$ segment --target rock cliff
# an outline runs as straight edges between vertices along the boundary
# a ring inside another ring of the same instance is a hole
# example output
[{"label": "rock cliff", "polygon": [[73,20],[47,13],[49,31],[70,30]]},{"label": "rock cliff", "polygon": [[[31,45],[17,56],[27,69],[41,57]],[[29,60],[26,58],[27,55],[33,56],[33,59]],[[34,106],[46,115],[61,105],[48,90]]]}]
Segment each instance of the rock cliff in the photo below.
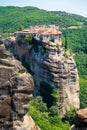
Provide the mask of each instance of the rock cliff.
[{"label": "rock cliff", "polygon": [[[32,94],[34,87],[34,85],[32,77],[21,64],[21,63],[14,58],[13,54],[6,51],[5,47],[3,43],[3,40],[0,39],[0,130],[24,130],[36,130],[36,127],[34,121],[27,115],[28,109],[29,108],[28,105],[29,100],[32,98]],[[33,126],[31,124],[31,122],[33,122]],[[28,121],[25,120],[28,119]],[[33,127],[32,129],[31,126]]]},{"label": "rock cliff", "polygon": [[17,36],[15,41],[9,40],[9,39],[5,41],[5,45],[7,49],[9,49],[13,52],[14,56],[23,62],[25,62],[29,63],[30,70],[33,72],[33,76],[35,84],[35,91],[34,89],[35,94],[38,94],[40,87],[41,80],[42,81],[44,81],[57,88],[58,88],[60,98],[59,99],[59,105],[60,113],[61,115],[65,113],[65,111],[69,109],[71,104],[72,105],[77,109],[79,108],[79,79],[77,70],[76,65],[74,61],[72,56],[65,57],[64,54],[65,53],[63,48],[62,47],[62,43],[60,42],[53,42],[45,40],[43,41],[36,40],[36,44],[35,42],[30,43],[25,41],[24,37],[26,36],[23,34]]}]

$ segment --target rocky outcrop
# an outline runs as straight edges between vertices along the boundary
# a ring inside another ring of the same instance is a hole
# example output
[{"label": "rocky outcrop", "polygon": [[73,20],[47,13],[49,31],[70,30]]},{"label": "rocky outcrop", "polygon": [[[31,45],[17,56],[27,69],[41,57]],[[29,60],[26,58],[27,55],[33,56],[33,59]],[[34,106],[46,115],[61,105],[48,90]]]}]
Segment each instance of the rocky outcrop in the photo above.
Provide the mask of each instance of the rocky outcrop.
[{"label": "rocky outcrop", "polygon": [[37,126],[36,125],[33,119],[27,114],[24,116],[24,120],[23,121],[19,121],[19,120],[14,121],[14,130],[39,130],[41,129]]},{"label": "rocky outcrop", "polygon": [[65,111],[69,109],[70,107],[70,105],[72,105],[76,108],[79,108],[79,81],[78,74],[75,63],[72,56],[66,58],[63,56],[64,52],[62,48],[60,46],[59,50],[57,47],[56,49],[56,44],[55,44],[51,42],[47,43],[43,43],[44,48],[45,46],[46,52],[43,56],[41,53],[41,49],[43,48],[39,48],[39,52],[37,53],[36,54],[33,50],[31,53],[28,54],[31,56],[26,55],[26,60],[28,60],[30,64],[31,68],[31,69],[34,73],[34,75],[33,76],[37,87],[35,92],[39,91],[40,82],[43,81],[44,81],[57,88],[58,88],[59,92],[60,99],[59,100],[59,105],[60,113],[61,115],[65,113]]},{"label": "rocky outcrop", "polygon": [[[16,60],[12,54],[7,51],[6,50],[3,44],[3,42],[1,39],[0,44],[0,130],[24,130],[38,130],[36,129],[35,128],[35,124],[33,124],[32,128],[30,127],[31,123],[30,123],[32,119],[31,118],[30,116],[29,118],[27,114],[29,106],[28,105],[29,100],[32,98],[32,94],[34,87],[34,85],[32,77],[26,70],[19,61]],[[25,120],[28,119],[28,121]],[[23,123],[23,128],[22,126]]]},{"label": "rocky outcrop", "polygon": [[72,126],[70,130],[87,130],[87,108],[83,109],[82,109],[78,111],[77,111],[75,119],[75,125]]},{"label": "rocky outcrop", "polygon": [[[59,43],[57,42],[54,43],[50,41],[43,41],[42,44],[39,40],[38,42],[38,46],[37,44],[30,44],[24,41],[24,35],[21,34],[21,35],[16,38],[16,41],[12,42],[5,41],[5,44],[6,48],[10,48],[16,57],[20,59],[22,61],[24,60],[29,63],[30,68],[33,73],[33,77],[35,82],[35,86],[36,86],[34,91],[36,95],[39,91],[41,82],[44,81],[57,88],[58,88],[60,98],[59,101],[59,105],[60,113],[61,115],[65,113],[65,111],[69,109],[71,105],[75,107],[77,110],[79,107],[79,79],[77,70],[76,65],[74,61],[72,56],[65,57],[64,55],[64,51],[62,47],[62,43],[60,41]],[[18,51],[20,48],[20,52]],[[19,44],[20,42],[20,46]]]}]

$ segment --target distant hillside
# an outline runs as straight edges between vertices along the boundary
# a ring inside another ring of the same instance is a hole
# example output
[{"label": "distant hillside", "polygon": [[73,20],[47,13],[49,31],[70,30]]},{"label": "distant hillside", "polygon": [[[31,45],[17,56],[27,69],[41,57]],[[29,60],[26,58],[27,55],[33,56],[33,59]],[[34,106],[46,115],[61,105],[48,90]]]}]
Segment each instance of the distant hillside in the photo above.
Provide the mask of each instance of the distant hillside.
[{"label": "distant hillside", "polygon": [[36,8],[37,7],[15,7],[9,6],[7,7],[0,7],[0,29],[5,32],[7,31],[11,32],[19,29],[21,27],[19,26],[24,26],[24,28],[25,28],[31,25],[45,24],[49,25],[47,24],[55,24],[61,26],[59,27],[63,27],[78,26],[87,25],[87,18],[77,15],[71,14],[65,12],[57,11],[48,11]]},{"label": "distant hillside", "polygon": [[84,28],[72,29],[68,29],[62,30],[63,36],[67,36],[67,39],[68,47],[72,49],[72,50],[75,54],[75,56],[74,57],[77,64],[77,67],[79,72],[79,76],[82,77],[86,78],[87,80],[87,27],[82,27]]}]

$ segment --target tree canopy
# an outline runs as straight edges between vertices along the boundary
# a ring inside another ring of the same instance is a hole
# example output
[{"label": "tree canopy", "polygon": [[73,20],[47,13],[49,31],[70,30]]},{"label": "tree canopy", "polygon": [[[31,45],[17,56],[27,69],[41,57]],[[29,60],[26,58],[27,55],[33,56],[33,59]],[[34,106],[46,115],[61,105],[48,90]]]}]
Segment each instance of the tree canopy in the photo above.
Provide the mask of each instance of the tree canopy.
[{"label": "tree canopy", "polygon": [[27,28],[28,27],[31,25],[38,25],[47,24],[45,25],[51,24],[55,24],[59,26],[65,28],[63,27],[78,26],[84,26],[82,25],[86,26],[87,24],[87,18],[77,15],[71,14],[65,12],[55,11],[48,11],[44,10],[34,7],[18,7],[8,6],[6,7],[0,7],[0,29],[4,32],[13,32],[17,30],[21,29],[21,27]]}]

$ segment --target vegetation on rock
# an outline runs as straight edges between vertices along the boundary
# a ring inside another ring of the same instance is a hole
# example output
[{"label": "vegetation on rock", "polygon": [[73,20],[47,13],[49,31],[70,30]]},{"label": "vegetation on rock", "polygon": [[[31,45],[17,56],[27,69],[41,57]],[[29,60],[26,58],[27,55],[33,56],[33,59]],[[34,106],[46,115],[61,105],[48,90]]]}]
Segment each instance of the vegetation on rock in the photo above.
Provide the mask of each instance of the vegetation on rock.
[{"label": "vegetation on rock", "polygon": [[68,123],[66,123],[62,122],[62,120],[60,116],[56,115],[54,114],[56,114],[55,111],[56,110],[55,107],[52,107],[48,109],[46,106],[47,105],[43,102],[42,98],[37,96],[38,97],[33,98],[29,103],[30,107],[29,108],[29,113],[33,118],[34,119],[36,124],[42,129],[40,130],[64,130],[62,129],[67,130],[69,130],[70,126]]},{"label": "vegetation on rock", "polygon": [[32,35],[26,35],[25,40],[26,41],[31,43],[33,38]]},{"label": "vegetation on rock", "polygon": [[65,122],[70,124],[71,126],[74,122],[74,120],[76,113],[76,112],[75,108],[71,106],[70,110],[66,112],[62,120]]}]

